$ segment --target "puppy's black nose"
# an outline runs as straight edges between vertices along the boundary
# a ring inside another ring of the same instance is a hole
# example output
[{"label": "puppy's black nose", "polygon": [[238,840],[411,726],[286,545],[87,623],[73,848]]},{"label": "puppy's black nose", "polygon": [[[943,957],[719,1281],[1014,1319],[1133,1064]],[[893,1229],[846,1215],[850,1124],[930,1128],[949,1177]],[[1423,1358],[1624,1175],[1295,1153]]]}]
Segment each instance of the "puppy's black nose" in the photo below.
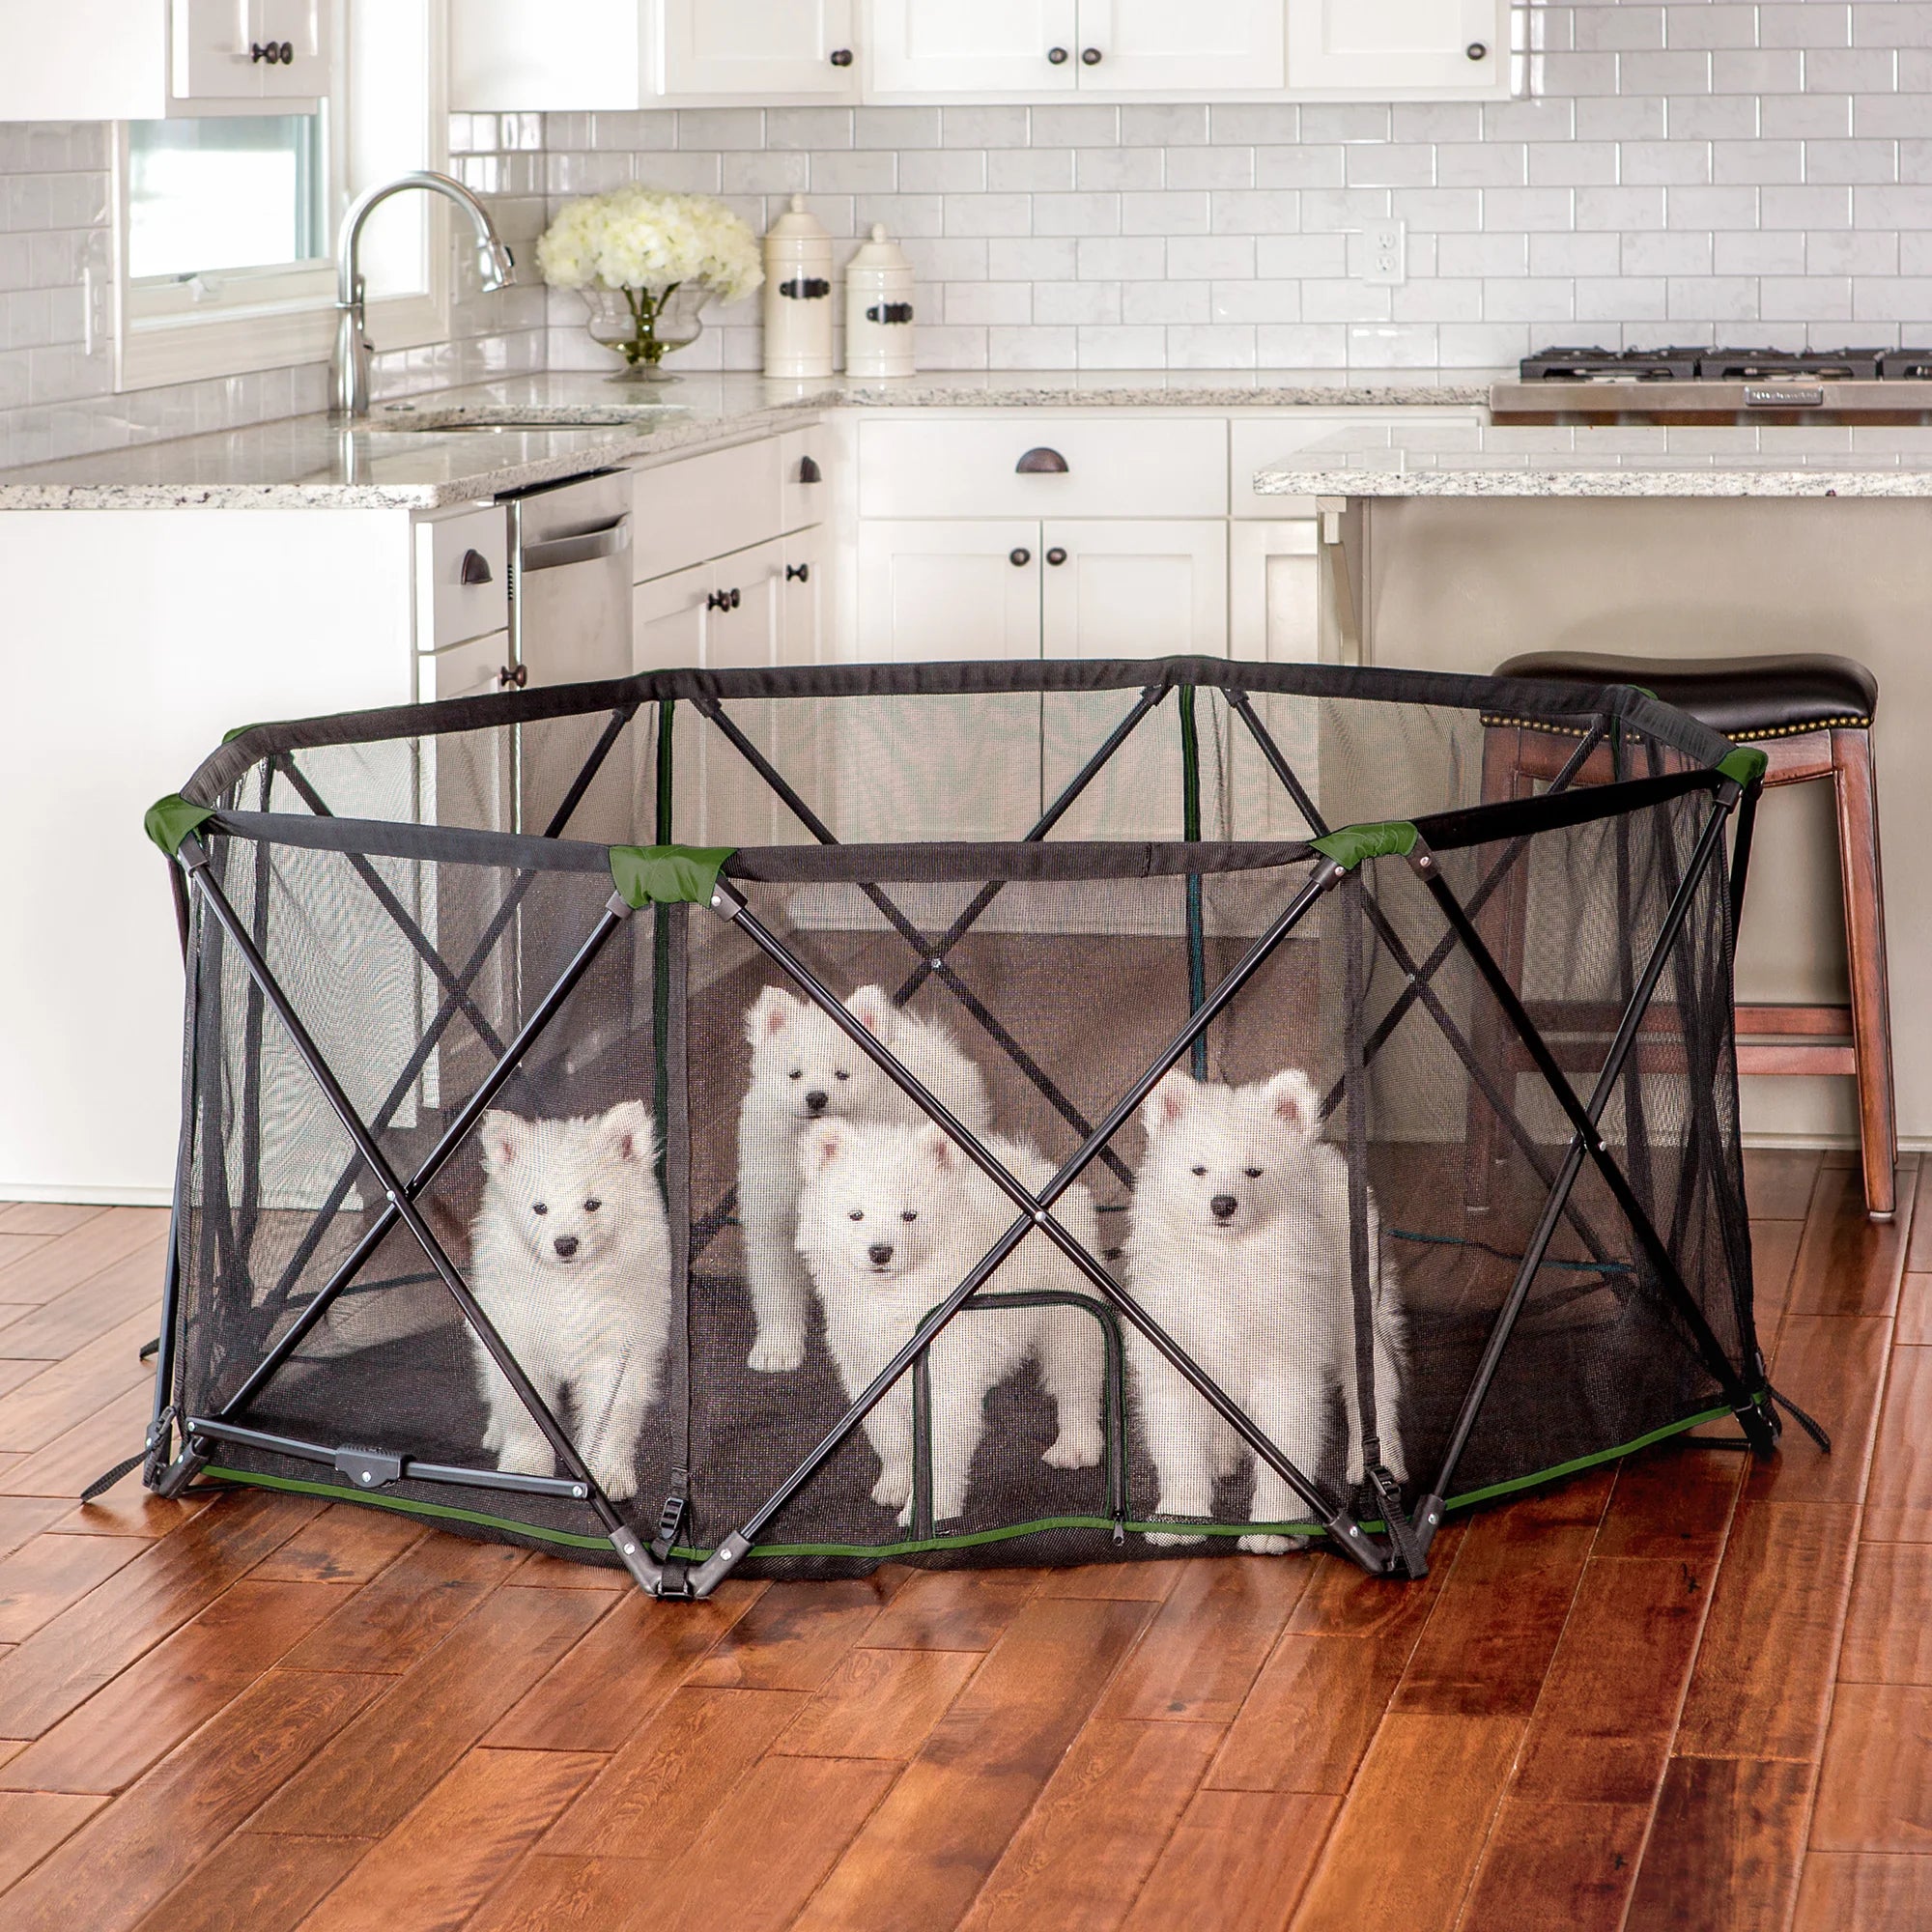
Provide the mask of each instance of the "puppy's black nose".
[{"label": "puppy's black nose", "polygon": [[1225,1221],[1236,1212],[1238,1205],[1236,1198],[1227,1194],[1218,1194],[1209,1201],[1210,1211],[1217,1220]]},{"label": "puppy's black nose", "polygon": [[809,1112],[815,1115],[821,1113],[828,1103],[828,1094],[822,1091],[810,1091],[804,1097]]},{"label": "puppy's black nose", "polygon": [[558,1256],[567,1260],[574,1256],[580,1245],[580,1240],[576,1236],[557,1236],[554,1241],[554,1248]]},{"label": "puppy's black nose", "polygon": [[880,1242],[871,1244],[867,1249],[868,1257],[875,1265],[883,1266],[890,1263],[894,1253],[893,1244]]}]

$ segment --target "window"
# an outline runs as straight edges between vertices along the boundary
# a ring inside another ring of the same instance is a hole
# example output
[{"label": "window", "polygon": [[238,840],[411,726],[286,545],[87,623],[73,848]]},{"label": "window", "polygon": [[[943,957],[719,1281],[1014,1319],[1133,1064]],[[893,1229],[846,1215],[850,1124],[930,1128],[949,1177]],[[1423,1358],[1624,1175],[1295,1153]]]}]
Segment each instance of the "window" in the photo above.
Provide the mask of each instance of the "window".
[{"label": "window", "polygon": [[159,278],[182,281],[213,271],[265,269],[327,257],[323,116],[212,117],[128,124],[128,269],[134,282]]}]

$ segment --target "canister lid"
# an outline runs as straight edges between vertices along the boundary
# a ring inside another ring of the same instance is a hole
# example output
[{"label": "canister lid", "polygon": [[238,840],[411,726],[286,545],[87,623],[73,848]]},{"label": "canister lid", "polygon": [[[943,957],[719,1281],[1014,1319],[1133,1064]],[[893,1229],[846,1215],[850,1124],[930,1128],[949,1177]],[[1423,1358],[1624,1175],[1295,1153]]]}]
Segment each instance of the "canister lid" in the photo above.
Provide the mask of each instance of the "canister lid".
[{"label": "canister lid", "polygon": [[807,210],[804,195],[796,193],[790,196],[787,209],[772,223],[767,232],[767,238],[790,241],[829,241],[829,234],[817,218]]},{"label": "canister lid", "polygon": [[911,264],[897,243],[890,240],[884,224],[873,224],[868,240],[858,248],[850,259],[847,269],[865,271],[911,271]]}]

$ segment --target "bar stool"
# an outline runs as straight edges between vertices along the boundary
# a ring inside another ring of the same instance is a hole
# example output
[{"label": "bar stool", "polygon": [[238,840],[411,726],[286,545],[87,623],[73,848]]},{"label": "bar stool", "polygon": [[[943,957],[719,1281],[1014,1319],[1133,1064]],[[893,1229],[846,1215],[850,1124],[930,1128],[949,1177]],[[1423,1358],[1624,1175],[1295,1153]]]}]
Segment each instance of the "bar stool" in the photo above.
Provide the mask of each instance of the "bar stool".
[{"label": "bar stool", "polygon": [[[1890,1219],[1895,1206],[1896,1131],[1875,777],[1870,744],[1878,683],[1867,668],[1843,657],[1803,654],[1677,661],[1582,652],[1537,652],[1516,656],[1498,667],[1496,675],[1584,684],[1634,683],[1704,723],[1735,743],[1757,746],[1769,758],[1764,783],[1773,786],[1831,779],[1833,787],[1848,957],[1849,1006],[1740,1006],[1736,1014],[1739,1074],[1828,1074],[1852,1076],[1858,1084],[1865,1200],[1872,1219]],[[1485,797],[1514,795],[1546,772],[1520,749],[1525,734],[1491,732],[1485,774]]]}]

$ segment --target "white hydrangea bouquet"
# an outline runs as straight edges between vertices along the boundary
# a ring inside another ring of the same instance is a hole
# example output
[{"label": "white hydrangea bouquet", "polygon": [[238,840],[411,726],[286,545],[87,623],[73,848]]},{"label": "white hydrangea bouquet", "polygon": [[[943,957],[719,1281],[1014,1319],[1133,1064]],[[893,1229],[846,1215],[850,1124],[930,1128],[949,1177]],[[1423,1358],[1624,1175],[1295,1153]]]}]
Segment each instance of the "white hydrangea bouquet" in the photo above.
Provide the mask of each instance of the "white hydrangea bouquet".
[{"label": "white hydrangea bouquet", "polygon": [[702,330],[701,308],[714,295],[730,303],[752,293],[764,281],[758,244],[748,224],[722,202],[701,194],[658,191],[633,185],[565,204],[537,245],[540,270],[549,285],[579,290],[590,311],[589,333],[625,358],[619,380],[668,381],[659,365],[668,350],[687,345]]}]

